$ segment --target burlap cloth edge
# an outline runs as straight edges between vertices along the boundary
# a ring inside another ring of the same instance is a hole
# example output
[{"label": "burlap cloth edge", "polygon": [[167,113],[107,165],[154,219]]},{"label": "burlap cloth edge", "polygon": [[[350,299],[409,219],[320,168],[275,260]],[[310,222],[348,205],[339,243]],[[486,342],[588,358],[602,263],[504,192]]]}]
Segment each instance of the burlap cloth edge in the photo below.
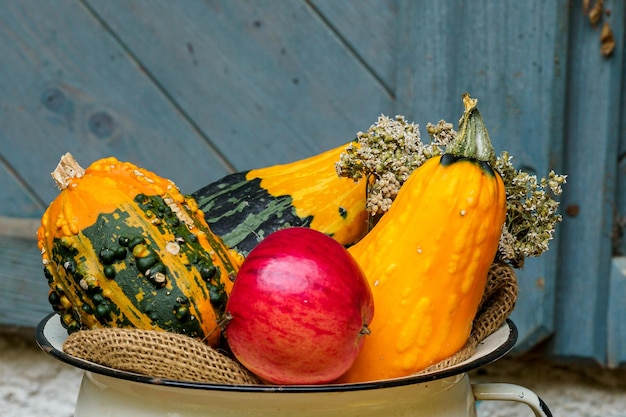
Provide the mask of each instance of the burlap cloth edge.
[{"label": "burlap cloth edge", "polygon": [[[170,380],[233,385],[262,384],[260,380],[237,361],[218,349],[214,349],[196,339],[184,335],[167,332],[150,330],[115,328],[102,328],[75,332],[69,335],[63,345],[63,351],[69,355],[115,369]],[[508,264],[494,263],[490,269],[484,294],[473,324],[473,329],[464,347],[453,355],[417,373],[422,375],[445,369],[463,362],[474,354],[479,343],[503,325],[514,308],[517,297],[517,278],[514,270]]]}]

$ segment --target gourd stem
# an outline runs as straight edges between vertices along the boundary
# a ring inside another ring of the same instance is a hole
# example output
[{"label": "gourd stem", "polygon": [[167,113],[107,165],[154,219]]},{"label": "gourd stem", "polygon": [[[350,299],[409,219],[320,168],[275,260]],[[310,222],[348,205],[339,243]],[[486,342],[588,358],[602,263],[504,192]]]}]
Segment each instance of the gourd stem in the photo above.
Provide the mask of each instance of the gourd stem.
[{"label": "gourd stem", "polygon": [[486,127],[480,114],[476,106],[478,101],[472,98],[466,92],[463,96],[464,112],[459,121],[459,131],[455,140],[447,146],[446,153],[459,157],[470,158],[480,161],[484,161],[494,165],[496,160],[495,150],[491,143]]},{"label": "gourd stem", "polygon": [[51,174],[57,186],[61,190],[67,188],[72,178],[79,178],[83,176],[85,172],[84,168],[81,167],[70,153],[67,153],[62,156],[60,161],[55,170]]}]

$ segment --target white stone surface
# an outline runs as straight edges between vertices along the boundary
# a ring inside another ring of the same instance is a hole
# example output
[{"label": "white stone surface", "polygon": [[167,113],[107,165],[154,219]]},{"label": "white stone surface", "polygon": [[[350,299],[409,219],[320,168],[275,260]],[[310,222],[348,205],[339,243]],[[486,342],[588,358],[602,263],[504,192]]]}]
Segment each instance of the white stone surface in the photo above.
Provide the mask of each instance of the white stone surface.
[{"label": "white stone surface", "polygon": [[68,365],[54,359],[46,354],[36,345],[33,330],[27,330],[1,329],[0,334],[0,417],[69,417],[73,416],[74,407],[82,373]]},{"label": "white stone surface", "polygon": [[[548,405],[554,416],[581,417],[626,417],[626,369],[610,371],[583,365],[563,365],[535,359],[506,358],[470,374],[474,382],[505,382],[524,386],[539,395]],[[34,332],[30,330],[0,329],[0,417],[71,417],[82,376],[81,372],[52,358],[40,350],[34,341]],[[479,417],[529,417],[533,414],[526,406],[514,403],[485,401],[478,404]]]}]

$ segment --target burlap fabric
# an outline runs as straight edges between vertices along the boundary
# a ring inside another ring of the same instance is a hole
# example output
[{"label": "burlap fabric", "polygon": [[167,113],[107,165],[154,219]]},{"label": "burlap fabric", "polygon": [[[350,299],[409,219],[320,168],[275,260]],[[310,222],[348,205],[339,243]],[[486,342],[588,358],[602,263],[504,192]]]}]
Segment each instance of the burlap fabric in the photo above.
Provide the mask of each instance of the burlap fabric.
[{"label": "burlap fabric", "polygon": [[100,329],[83,330],[70,334],[63,345],[64,353],[119,370],[137,373],[157,378],[162,378],[171,380],[223,384],[258,384],[262,382],[236,361],[217,350],[196,339],[184,335],[161,331],[117,328],[104,328]]},{"label": "burlap fabric", "polygon": [[[253,375],[235,360],[218,350],[214,349],[195,339],[183,335],[157,331],[133,329],[108,328],[78,331],[69,335],[63,346],[64,352],[70,355],[116,369],[147,375],[153,377],[173,380],[225,384],[260,384],[260,380]],[[514,270],[506,264],[493,264],[490,270],[485,292],[473,325],[473,330],[464,348],[452,356],[418,373],[429,373],[456,365],[473,355],[478,344],[502,325],[513,310],[517,296],[517,282]]]}]

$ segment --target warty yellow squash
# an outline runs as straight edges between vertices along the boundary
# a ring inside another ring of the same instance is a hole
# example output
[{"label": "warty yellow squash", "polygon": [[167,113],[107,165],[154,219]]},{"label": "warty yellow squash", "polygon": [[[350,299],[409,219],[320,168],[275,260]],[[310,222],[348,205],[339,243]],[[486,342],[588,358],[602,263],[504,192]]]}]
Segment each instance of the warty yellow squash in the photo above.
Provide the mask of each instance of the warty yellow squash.
[{"label": "warty yellow squash", "polygon": [[358,382],[385,379],[410,375],[452,355],[464,346],[472,328],[472,323],[483,294],[489,268],[495,257],[506,212],[506,194],[502,178],[491,166],[496,156],[482,119],[476,107],[476,100],[464,95],[465,111],[461,119],[457,138],[446,150],[444,155],[431,158],[413,172],[401,188],[390,209],[364,238],[348,250],[365,272],[373,293],[376,315],[370,325],[371,333],[365,340],[362,350],[353,366],[338,382]]}]

